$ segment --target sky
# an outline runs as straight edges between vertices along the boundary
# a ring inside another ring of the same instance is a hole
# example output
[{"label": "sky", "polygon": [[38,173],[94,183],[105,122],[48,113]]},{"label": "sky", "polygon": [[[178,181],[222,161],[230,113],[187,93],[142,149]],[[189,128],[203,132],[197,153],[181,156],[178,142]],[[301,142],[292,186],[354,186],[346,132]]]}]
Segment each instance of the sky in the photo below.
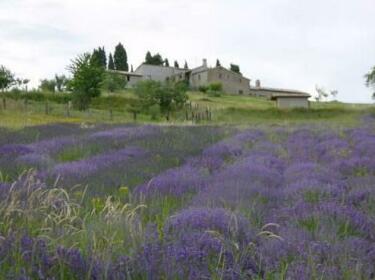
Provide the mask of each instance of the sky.
[{"label": "sky", "polygon": [[327,90],[338,90],[337,100],[346,102],[367,103],[371,102],[371,89],[366,88],[363,77],[375,64],[375,0],[216,0],[105,0],[0,0],[0,65],[4,65],[19,77],[32,79],[31,85],[36,87],[42,78],[52,78],[55,74],[68,73],[67,68],[72,58],[99,46],[104,46],[107,52],[113,52],[115,46],[120,42],[126,47],[129,63],[136,67],[143,62],[146,52],[159,53],[171,62],[178,60],[181,66],[187,60],[190,68],[201,65],[203,58],[207,58],[209,65],[214,66],[218,57],[224,67],[232,63],[239,64],[244,75],[252,80],[253,86],[256,79],[261,79],[262,86],[304,90],[314,95],[316,85]]}]

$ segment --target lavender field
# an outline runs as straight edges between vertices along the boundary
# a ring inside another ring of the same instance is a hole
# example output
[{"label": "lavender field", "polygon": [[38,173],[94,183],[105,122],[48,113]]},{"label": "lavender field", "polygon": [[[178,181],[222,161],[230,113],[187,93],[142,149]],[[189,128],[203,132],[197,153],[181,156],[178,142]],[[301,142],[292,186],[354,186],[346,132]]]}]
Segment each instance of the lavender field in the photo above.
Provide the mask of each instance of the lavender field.
[{"label": "lavender field", "polygon": [[20,131],[0,130],[0,279],[375,279],[375,120],[368,116],[355,128],[330,128],[319,125],[286,127],[276,126],[243,129],[221,126],[146,126],[74,125],[60,124],[26,128]]}]

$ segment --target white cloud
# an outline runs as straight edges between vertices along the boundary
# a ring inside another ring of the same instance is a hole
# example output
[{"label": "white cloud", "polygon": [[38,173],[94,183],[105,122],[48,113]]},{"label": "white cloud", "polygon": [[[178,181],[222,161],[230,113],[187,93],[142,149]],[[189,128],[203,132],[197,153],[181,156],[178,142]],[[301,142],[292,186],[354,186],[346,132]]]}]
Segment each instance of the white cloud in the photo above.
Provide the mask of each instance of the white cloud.
[{"label": "white cloud", "polygon": [[32,78],[35,85],[39,79],[64,71],[66,66],[75,55],[103,44],[109,53],[120,40],[126,47],[130,61],[135,67],[143,61],[146,51],[159,52],[171,61],[178,59],[181,65],[186,59],[191,67],[200,64],[203,57],[207,57],[212,65],[218,57],[225,66],[232,62],[241,64],[242,72],[252,79],[261,78],[264,85],[301,89],[312,92],[316,84],[339,90],[339,99],[344,101],[361,102],[370,102],[371,91],[364,86],[363,76],[375,63],[373,47],[375,43],[375,34],[372,29],[375,24],[375,6],[372,0],[345,1],[331,0],[304,1],[292,0],[235,0],[229,1],[219,0],[193,1],[171,0],[110,0],[106,1],[92,0],[67,0],[63,1],[51,0],[0,0],[0,63],[5,64],[19,75]]}]

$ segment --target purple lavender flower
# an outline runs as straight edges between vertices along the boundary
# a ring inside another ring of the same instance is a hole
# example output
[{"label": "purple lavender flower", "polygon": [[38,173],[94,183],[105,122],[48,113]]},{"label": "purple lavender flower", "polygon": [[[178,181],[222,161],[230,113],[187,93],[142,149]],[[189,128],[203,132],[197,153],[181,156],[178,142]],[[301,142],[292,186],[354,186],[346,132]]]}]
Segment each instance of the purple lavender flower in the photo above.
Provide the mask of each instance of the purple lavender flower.
[{"label": "purple lavender flower", "polygon": [[86,159],[67,163],[59,164],[54,167],[51,173],[52,176],[58,176],[60,175],[63,179],[71,177],[78,178],[84,178],[102,169],[107,168],[113,165],[123,163],[128,161],[132,159],[132,158],[143,157],[147,154],[145,151],[139,148],[135,147],[128,147],[128,148],[99,155]]}]

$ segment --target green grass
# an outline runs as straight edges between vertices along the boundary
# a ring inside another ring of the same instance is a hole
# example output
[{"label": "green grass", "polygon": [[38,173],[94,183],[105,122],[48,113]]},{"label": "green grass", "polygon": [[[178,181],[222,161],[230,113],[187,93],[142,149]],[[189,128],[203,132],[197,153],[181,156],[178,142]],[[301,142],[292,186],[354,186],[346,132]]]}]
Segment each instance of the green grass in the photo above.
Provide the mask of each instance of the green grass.
[{"label": "green grass", "polygon": [[[189,92],[189,98],[195,111],[200,112],[205,112],[207,108],[212,112],[212,121],[200,121],[201,124],[223,124],[253,126],[266,124],[283,125],[310,123],[322,123],[343,126],[355,126],[363,115],[375,112],[373,105],[353,104],[348,104],[337,102],[311,102],[311,109],[307,110],[296,109],[292,110],[280,110],[275,107],[275,103],[266,99],[247,96],[222,95],[218,97],[214,97],[198,92]],[[0,109],[0,127],[17,129],[29,126],[60,122],[79,123],[87,122],[92,123],[126,123],[133,122],[133,115],[127,110],[136,97],[131,91],[124,91],[117,93],[105,93],[99,98],[94,99],[90,110],[85,112],[70,110],[70,116],[67,116],[66,105],[49,102],[50,113],[46,116],[45,109],[45,101],[29,101],[26,111],[23,100],[17,100],[7,99],[7,110]],[[138,114],[137,123],[166,123],[165,119],[159,116],[153,119],[149,114]],[[185,110],[173,114],[170,123],[185,124],[190,124],[192,121],[185,121]],[[112,112],[112,119],[110,113],[110,108]]]}]

